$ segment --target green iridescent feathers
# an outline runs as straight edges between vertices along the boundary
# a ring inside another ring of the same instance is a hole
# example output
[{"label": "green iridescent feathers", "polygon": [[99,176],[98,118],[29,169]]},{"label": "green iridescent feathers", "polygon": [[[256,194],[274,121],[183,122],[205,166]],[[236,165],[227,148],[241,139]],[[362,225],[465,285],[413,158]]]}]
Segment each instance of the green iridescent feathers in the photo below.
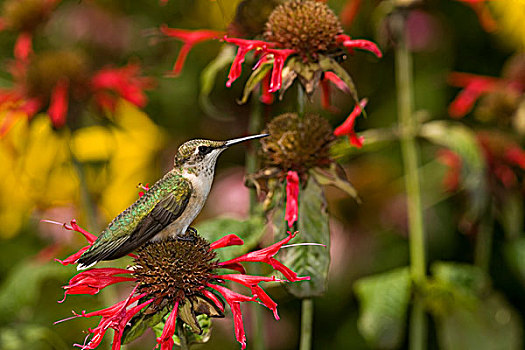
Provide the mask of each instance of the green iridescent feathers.
[{"label": "green iridescent feathers", "polygon": [[191,184],[180,175],[171,171],[158,181],[141,197],[129,207],[112,220],[108,227],[103,231],[95,242],[81,257],[78,261],[79,269],[86,268],[99,261],[116,259],[129,253],[152,238],[180,216],[188,203],[191,193]]}]

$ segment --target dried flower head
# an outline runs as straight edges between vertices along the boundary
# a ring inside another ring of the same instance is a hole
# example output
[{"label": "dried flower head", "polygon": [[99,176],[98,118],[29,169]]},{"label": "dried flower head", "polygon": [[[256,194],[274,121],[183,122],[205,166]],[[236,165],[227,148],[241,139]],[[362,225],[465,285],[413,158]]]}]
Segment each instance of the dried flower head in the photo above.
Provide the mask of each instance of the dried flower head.
[{"label": "dried flower head", "polygon": [[148,244],[142,247],[138,252],[134,262],[133,275],[139,282],[138,293],[146,293],[157,298],[168,299],[172,305],[176,300],[199,294],[203,286],[211,281],[213,274],[213,270],[218,267],[216,253],[210,248],[210,244],[200,236],[194,235],[193,241],[177,240],[166,240]]},{"label": "dried flower head", "polygon": [[299,56],[304,60],[317,60],[317,54],[319,53],[338,50],[338,46],[336,39],[337,35],[343,34],[343,30],[340,21],[333,11],[323,2],[312,0],[291,0],[283,3],[275,8],[269,17],[265,27],[264,38],[268,41],[277,43],[281,47],[295,50]]},{"label": "dried flower head", "polygon": [[88,57],[80,51],[66,50],[60,51],[47,51],[34,56],[29,65],[27,70],[26,81],[26,87],[30,96],[44,96],[49,97],[51,92],[58,82],[65,79],[72,85],[86,85],[89,72]]},{"label": "dried flower head", "polygon": [[255,49],[258,60],[250,77],[247,81],[240,102],[245,103],[251,93],[260,86],[264,103],[272,103],[273,99],[271,94],[278,91],[281,99],[286,90],[298,79],[307,94],[310,98],[318,86],[322,83],[323,107],[334,110],[329,104],[330,82],[340,89],[351,94],[355,101],[359,100],[355,86],[350,76],[339,63],[347,57],[345,50],[352,55],[355,49],[369,51],[378,57],[382,56],[381,50],[371,41],[359,39],[355,40],[344,34],[338,18],[325,2],[312,0],[292,0],[283,2],[272,11],[265,26],[264,41],[232,37],[225,37],[224,41],[239,46],[231,67],[226,85],[229,87],[241,74],[246,55]]},{"label": "dried flower head", "polygon": [[303,177],[310,168],[327,166],[331,161],[329,152],[332,142],[335,138],[332,128],[326,119],[316,114],[305,114],[302,118],[295,113],[285,113],[274,118],[267,126],[264,132],[270,135],[266,138],[261,140],[262,151],[265,167],[276,167],[282,170],[283,176],[287,171],[292,170],[296,171]]},{"label": "dried flower head", "polygon": [[[76,294],[96,294],[109,285],[124,282],[132,282],[136,285],[126,299],[105,309],[88,313],[75,313],[72,318],[102,316],[98,326],[88,332],[94,335],[82,345],[77,345],[83,349],[95,349],[101,342],[108,328],[114,328],[113,349],[118,350],[122,344],[128,343],[141,335],[148,328],[165,323],[157,339],[161,350],[173,349],[176,326],[178,324],[178,337],[194,334],[203,334],[207,319],[196,316],[203,315],[210,317],[224,317],[225,304],[229,305],[232,312],[236,338],[243,350],[246,346],[246,339],[240,306],[242,302],[255,301],[269,308],[278,320],[277,304],[260,286],[261,282],[283,281],[274,277],[247,275],[242,262],[261,262],[269,265],[291,282],[311,279],[307,277],[301,277],[274,258],[283,245],[287,244],[296,234],[290,234],[284,239],[269,246],[226,261],[220,261],[217,257],[215,250],[225,247],[244,244],[236,235],[230,234],[210,244],[192,229],[188,232],[194,239],[190,241],[170,240],[152,242],[141,248],[134,257],[134,263],[126,269],[112,268],[95,268],[81,272],[74,276],[64,288],[65,296]],[[248,288],[252,295],[239,294],[225,287],[225,281],[230,281]],[[70,225],[64,224],[64,228],[82,233],[91,244],[96,238],[72,221]],[[60,262],[64,265],[73,264],[87,247]],[[233,270],[240,273],[226,274],[222,269]]]},{"label": "dried flower head", "polygon": [[8,28],[15,31],[33,31],[38,26],[47,20],[50,14],[54,1],[44,0],[9,0],[4,3],[2,9],[2,18],[5,25]]}]

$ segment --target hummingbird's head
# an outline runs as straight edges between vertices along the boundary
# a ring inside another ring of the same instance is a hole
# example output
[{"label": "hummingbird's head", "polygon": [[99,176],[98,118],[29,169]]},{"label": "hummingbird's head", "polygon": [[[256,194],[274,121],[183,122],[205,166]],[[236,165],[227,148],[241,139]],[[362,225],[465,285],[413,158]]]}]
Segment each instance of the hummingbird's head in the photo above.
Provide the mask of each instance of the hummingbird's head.
[{"label": "hummingbird's head", "polygon": [[203,171],[208,174],[212,174],[218,157],[224,150],[233,145],[243,142],[268,136],[268,134],[260,134],[224,141],[216,141],[201,139],[195,139],[186,142],[179,147],[174,160],[174,164],[175,168],[191,169],[199,174]]}]

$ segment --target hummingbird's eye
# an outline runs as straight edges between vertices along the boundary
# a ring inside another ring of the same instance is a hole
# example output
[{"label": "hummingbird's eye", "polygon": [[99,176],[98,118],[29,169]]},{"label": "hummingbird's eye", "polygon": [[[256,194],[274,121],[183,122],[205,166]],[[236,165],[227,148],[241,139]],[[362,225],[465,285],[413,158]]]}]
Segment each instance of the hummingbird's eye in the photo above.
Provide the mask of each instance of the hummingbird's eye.
[{"label": "hummingbird's eye", "polygon": [[212,148],[207,146],[200,146],[199,145],[198,150],[201,155],[205,155],[211,152]]}]

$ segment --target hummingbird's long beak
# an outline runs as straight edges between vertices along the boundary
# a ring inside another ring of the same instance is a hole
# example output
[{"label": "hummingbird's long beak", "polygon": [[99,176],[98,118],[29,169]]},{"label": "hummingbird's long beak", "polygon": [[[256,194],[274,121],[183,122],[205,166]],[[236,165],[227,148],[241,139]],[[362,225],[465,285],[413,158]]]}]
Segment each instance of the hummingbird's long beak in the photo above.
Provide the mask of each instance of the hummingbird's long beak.
[{"label": "hummingbird's long beak", "polygon": [[263,138],[269,136],[269,134],[257,134],[259,135],[254,135],[238,138],[226,141],[224,145],[224,147],[229,147],[236,144],[247,141],[255,139]]}]

